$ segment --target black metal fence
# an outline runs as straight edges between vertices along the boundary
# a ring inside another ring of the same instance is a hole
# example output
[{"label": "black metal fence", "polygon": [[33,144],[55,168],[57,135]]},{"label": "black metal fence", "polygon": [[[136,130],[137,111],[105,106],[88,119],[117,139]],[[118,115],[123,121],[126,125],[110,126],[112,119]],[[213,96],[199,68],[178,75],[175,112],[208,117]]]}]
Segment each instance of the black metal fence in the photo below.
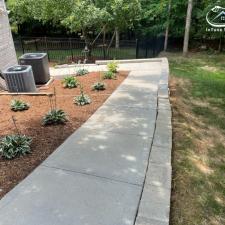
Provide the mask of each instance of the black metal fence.
[{"label": "black metal fence", "polygon": [[151,38],[144,40],[120,40],[120,47],[116,49],[114,44],[110,43],[110,40],[106,40],[103,45],[103,41],[101,40],[96,41],[90,48],[88,53],[84,51],[85,47],[85,42],[79,39],[71,38],[60,38],[38,37],[21,37],[13,40],[14,42],[17,54],[18,57],[25,53],[34,52],[47,52],[50,62],[62,64],[65,63],[78,62],[79,60],[83,60],[87,57],[88,63],[92,63],[96,60],[117,59],[127,59],[144,58],[148,58],[155,57],[162,50],[163,46],[163,38]]}]

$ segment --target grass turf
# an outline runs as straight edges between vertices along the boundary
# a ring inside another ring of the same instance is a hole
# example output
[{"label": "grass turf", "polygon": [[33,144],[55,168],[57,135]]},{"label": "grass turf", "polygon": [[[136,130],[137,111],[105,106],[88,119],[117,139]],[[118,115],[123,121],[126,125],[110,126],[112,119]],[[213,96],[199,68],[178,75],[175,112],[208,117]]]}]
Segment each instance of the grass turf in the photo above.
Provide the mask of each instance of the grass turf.
[{"label": "grass turf", "polygon": [[209,55],[200,53],[191,55],[187,58],[184,58],[178,54],[168,54],[171,72],[170,82],[171,96],[171,101],[173,108],[173,185],[172,196],[171,225],[214,225],[225,224],[225,69],[225,55]]}]

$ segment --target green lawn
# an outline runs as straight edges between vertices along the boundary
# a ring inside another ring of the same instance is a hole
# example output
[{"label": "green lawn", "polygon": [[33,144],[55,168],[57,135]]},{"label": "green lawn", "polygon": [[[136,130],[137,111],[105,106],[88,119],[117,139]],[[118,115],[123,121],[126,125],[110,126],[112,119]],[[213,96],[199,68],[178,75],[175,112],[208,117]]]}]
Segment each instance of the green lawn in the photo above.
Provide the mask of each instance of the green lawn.
[{"label": "green lawn", "polygon": [[173,189],[172,194],[171,225],[220,225],[225,224],[225,55],[210,55],[197,53],[185,58],[177,54],[168,54],[171,72],[170,82],[171,98],[173,109]]}]

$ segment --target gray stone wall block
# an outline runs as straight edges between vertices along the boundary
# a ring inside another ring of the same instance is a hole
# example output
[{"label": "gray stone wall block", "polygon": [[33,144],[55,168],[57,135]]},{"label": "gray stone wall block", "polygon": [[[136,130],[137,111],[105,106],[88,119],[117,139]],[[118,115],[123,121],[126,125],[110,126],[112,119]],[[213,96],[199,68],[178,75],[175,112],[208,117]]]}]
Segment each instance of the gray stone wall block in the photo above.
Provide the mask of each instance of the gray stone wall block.
[{"label": "gray stone wall block", "polygon": [[143,193],[141,202],[140,204],[138,216],[143,217],[149,219],[153,219],[162,221],[167,222],[169,221],[170,203],[170,194],[171,194],[170,190],[155,186],[151,186],[145,185]]},{"label": "gray stone wall block", "polygon": [[150,162],[147,173],[146,178],[146,185],[152,185],[161,187],[166,189],[171,189],[171,183],[172,169],[170,165],[162,165],[151,162]]},{"label": "gray stone wall block", "polygon": [[157,164],[166,165],[168,165],[166,166],[171,165],[171,148],[167,148],[161,147],[153,146],[151,151],[150,158],[150,162],[156,163]]},{"label": "gray stone wall block", "polygon": [[137,217],[135,225],[169,225],[169,222],[158,220],[145,218],[143,217]]},{"label": "gray stone wall block", "polygon": [[153,145],[155,146],[162,147],[170,149],[172,149],[172,129],[171,125],[163,123],[156,122],[156,128],[154,138]]}]

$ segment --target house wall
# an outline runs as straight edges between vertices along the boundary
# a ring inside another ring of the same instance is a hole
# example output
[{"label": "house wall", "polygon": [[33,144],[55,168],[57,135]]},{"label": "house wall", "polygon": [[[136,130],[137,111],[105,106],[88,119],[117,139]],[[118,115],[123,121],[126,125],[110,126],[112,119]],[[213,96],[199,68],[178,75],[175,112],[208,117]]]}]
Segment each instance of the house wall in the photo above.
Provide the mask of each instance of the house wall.
[{"label": "house wall", "polygon": [[0,0],[0,70],[2,71],[8,67],[13,65],[17,64],[17,59],[11,31],[9,23],[8,15],[6,13],[2,13],[1,10],[1,9],[5,9],[5,5],[4,0]]}]

